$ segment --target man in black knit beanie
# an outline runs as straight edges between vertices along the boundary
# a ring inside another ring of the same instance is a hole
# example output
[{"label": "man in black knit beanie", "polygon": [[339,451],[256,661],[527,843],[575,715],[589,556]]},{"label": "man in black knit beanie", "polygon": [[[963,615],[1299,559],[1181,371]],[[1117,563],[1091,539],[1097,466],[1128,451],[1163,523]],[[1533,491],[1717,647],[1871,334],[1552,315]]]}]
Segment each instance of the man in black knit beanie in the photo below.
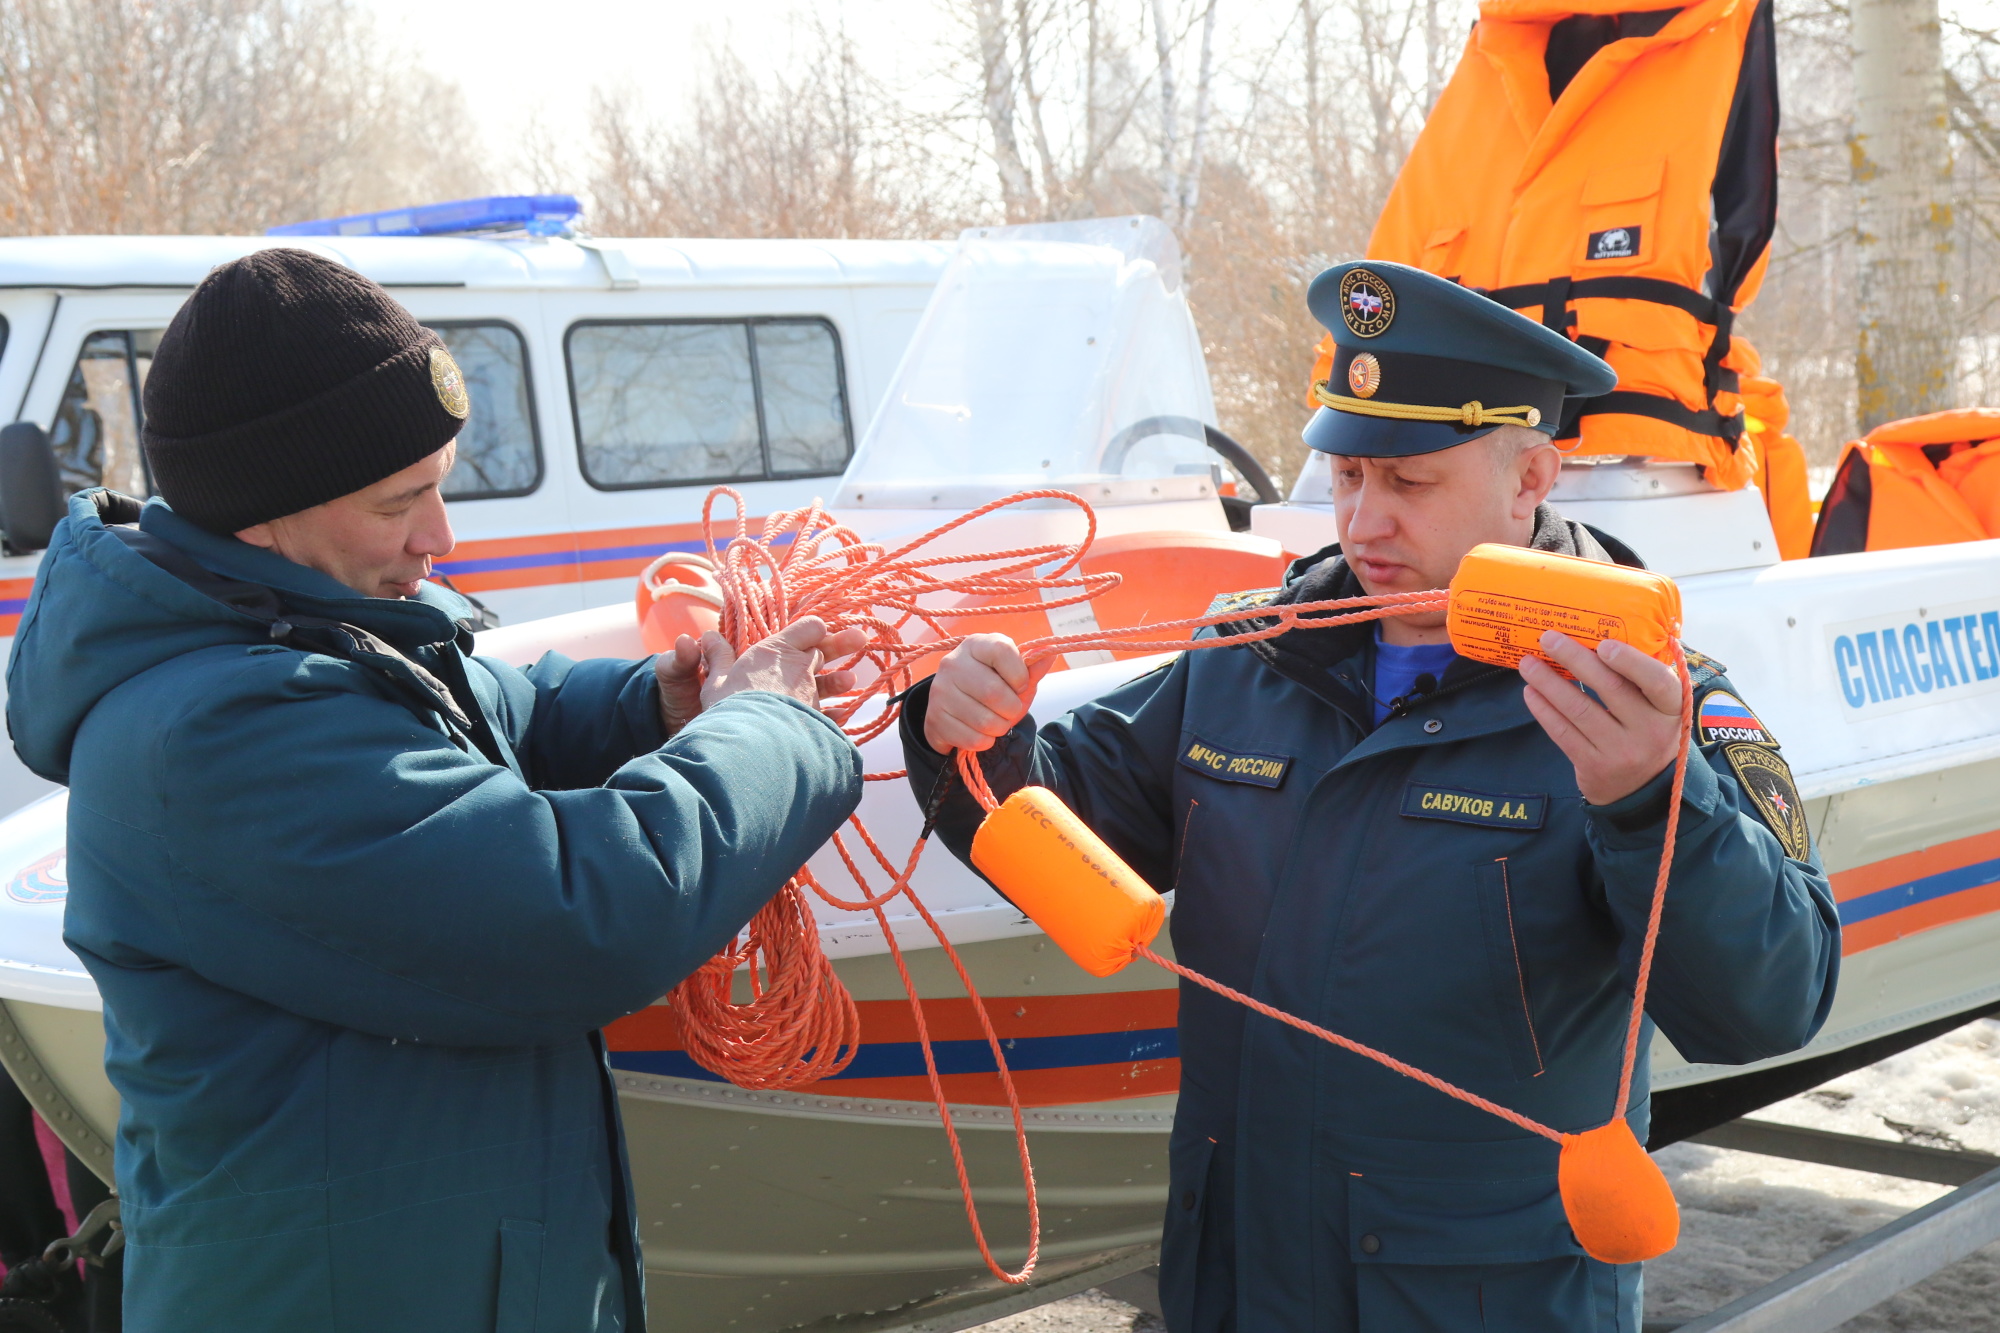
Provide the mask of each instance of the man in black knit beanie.
[{"label": "man in black knit beanie", "polygon": [[650,1004],[726,943],[858,804],[859,752],[817,704],[852,683],[823,662],[856,650],[859,637],[807,619],[736,657],[718,636],[647,661],[544,659],[526,672],[470,654],[469,604],[427,577],[453,541],[440,487],[471,405],[446,347],[377,285],[332,260],[297,249],[266,249],[214,270],[163,334],[145,389],[145,447],[160,497],[144,504],[101,488],[75,496],[43,562],[9,663],[7,717],[17,752],[33,771],[70,787],[65,935],[103,995],[107,1072],[123,1099],[115,1165],[127,1242],[125,1326],[134,1332],[456,1333],[641,1329],[645,1316],[632,1197],[600,1026]]}]

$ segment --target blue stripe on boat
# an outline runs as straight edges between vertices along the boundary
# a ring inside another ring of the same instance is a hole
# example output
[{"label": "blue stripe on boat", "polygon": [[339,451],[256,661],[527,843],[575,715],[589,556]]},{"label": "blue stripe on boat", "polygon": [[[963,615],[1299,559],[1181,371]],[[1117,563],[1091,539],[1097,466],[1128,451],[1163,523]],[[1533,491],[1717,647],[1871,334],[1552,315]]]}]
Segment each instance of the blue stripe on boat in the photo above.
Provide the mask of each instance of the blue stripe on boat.
[{"label": "blue stripe on boat", "polygon": [[[1032,1070],[1164,1060],[1178,1057],[1177,1033],[1174,1027],[1139,1031],[1005,1039],[1001,1043],[1011,1070]],[[848,1079],[923,1076],[926,1072],[919,1043],[865,1043],[847,1069],[835,1077]],[[612,1067],[632,1072],[713,1080],[714,1076],[681,1051],[627,1051],[610,1052]],[[985,1040],[934,1041],[932,1048],[940,1074],[995,1072],[996,1067]]]},{"label": "blue stripe on boat", "polygon": [[2000,859],[1993,859],[1934,874],[1847,900],[1837,905],[1842,925],[1851,925],[1907,907],[2000,882]]},{"label": "blue stripe on boat", "polygon": [[705,543],[696,540],[632,546],[561,550],[485,558],[440,561],[435,564],[436,571],[453,576],[520,569],[581,564],[612,560],[650,558],[669,552],[700,552],[705,550]]}]

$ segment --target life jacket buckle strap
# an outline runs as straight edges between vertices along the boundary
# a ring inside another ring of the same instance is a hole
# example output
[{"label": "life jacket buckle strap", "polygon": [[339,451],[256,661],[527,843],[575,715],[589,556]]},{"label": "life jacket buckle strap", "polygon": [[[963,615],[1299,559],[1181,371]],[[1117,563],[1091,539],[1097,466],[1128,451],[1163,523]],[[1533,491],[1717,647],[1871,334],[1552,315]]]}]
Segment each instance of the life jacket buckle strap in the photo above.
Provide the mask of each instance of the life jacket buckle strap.
[{"label": "life jacket buckle strap", "polygon": [[[1704,386],[1710,408],[1697,413],[1664,396],[1621,389],[1566,410],[1555,438],[1563,440],[1579,437],[1582,417],[1609,413],[1643,416],[1727,441],[1732,449],[1738,447],[1744,427],[1741,413],[1725,416],[1713,408],[1718,394],[1740,392],[1740,376],[1722,364],[1730,349],[1736,312],[1724,301],[1674,282],[1645,277],[1613,276],[1575,280],[1563,275],[1538,283],[1474,290],[1513,310],[1540,305],[1543,325],[1568,336],[1577,319],[1570,302],[1589,299],[1642,300],[1679,309],[1716,329],[1703,362]],[[1600,357],[1609,346],[1608,340],[1587,335],[1574,340]]]},{"label": "life jacket buckle strap", "polygon": [[[1739,444],[1743,429],[1742,414],[1724,416],[1713,409],[1698,411],[1689,409],[1676,400],[1653,394],[1626,390],[1616,390],[1584,402],[1570,435],[1580,434],[1581,417],[1609,414],[1647,417],[1694,433],[1724,439],[1734,448]],[[1570,438],[1559,433],[1558,438]]]}]

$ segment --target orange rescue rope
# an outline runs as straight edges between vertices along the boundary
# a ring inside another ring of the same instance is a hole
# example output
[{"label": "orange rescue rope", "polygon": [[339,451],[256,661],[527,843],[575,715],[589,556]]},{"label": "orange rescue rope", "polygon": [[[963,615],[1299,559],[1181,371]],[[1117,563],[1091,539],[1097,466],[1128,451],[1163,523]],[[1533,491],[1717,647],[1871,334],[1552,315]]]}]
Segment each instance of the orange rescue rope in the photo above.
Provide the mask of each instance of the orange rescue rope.
[{"label": "orange rescue rope", "polygon": [[[831,843],[861,893],[857,900],[836,896],[803,866],[733,942],[669,994],[691,1059],[742,1087],[789,1088],[835,1076],[850,1064],[859,1047],[858,1010],[822,950],[806,891],[839,910],[873,913],[908,995],[931,1087],[980,1255],[993,1275],[1013,1285],[1029,1281],[1039,1255],[1039,1211],[1020,1101],[999,1040],[962,959],[909,883],[930,837],[930,810],[922,833],[899,868],[854,816],[851,833],[890,882],[879,894],[843,833]],[[847,665],[870,664],[877,678],[828,711],[857,743],[882,735],[898,718],[896,695],[913,684],[915,663],[964,641],[949,630],[952,619],[1075,605],[1117,586],[1120,576],[1080,571],[1097,527],[1091,506],[1067,492],[1035,489],[984,505],[889,551],[831,520],[819,504],[771,515],[753,538],[740,494],[718,486],[703,505],[704,535],[722,594],[721,633],[738,652],[810,614],[837,630],[861,626],[868,643]],[[1011,1274],[994,1259],[978,1217],[962,1148],[934,1058],[923,1007],[886,909],[903,896],[947,955],[977,1014],[1005,1093],[1022,1166],[1030,1236],[1025,1263]],[[1288,632],[1446,609],[1448,594],[1430,591],[1257,608],[1274,623],[1252,632],[1205,640],[1160,637],[1243,619],[1243,612],[1036,639],[1019,645],[1029,663],[1078,650],[1174,651],[1245,644]],[[999,508],[1038,501],[1074,504],[1085,516],[1085,537],[972,554],[921,555],[943,536]],[[1564,1145],[1566,1183],[1572,1145],[1589,1136],[1566,1135],[1385,1054],[1266,1005],[1140,946],[1137,953],[1178,975]],[[1691,682],[1674,644],[1683,693],[1682,747],[1675,769],[1667,829],[1635,991],[1613,1124],[1622,1129],[1678,821],[1692,707]],[[969,791],[990,812],[997,804],[974,753],[960,751],[956,766]],[[737,507],[733,538],[719,547],[713,506],[724,495]],[[870,782],[902,778],[901,770],[865,775]],[[747,999],[735,996],[740,971]]]}]

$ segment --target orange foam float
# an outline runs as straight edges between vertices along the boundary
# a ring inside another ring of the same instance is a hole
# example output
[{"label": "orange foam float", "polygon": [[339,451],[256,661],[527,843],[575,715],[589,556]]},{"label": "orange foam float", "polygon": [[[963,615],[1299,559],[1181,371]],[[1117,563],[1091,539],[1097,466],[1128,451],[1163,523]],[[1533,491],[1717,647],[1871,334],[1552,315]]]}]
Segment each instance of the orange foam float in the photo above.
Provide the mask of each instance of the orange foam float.
[{"label": "orange foam float", "polygon": [[1622,1264],[1645,1261],[1670,1251],[1678,1241],[1679,1211],[1668,1182],[1621,1116],[1596,1129],[1563,1137],[1558,1168],[1559,1189],[1567,1218],[1579,1243],[1591,1257],[1607,1263]]},{"label": "orange foam float", "polygon": [[1607,639],[1620,640],[1669,665],[1674,665],[1671,646],[1680,632],[1681,605],[1678,587],[1671,578],[1645,570],[1513,546],[1481,543],[1464,557],[1450,584],[1447,627],[1453,647],[1462,656],[1513,669],[1527,655],[1549,659],[1539,650],[1540,635],[1549,630],[1561,631],[1591,650]]},{"label": "orange foam float", "polygon": [[972,845],[972,863],[1076,963],[1094,977],[1110,976],[1129,964],[1157,935],[1165,920],[1165,900],[1103,842],[1052,791],[1032,785],[1017,790],[984,818]]}]

